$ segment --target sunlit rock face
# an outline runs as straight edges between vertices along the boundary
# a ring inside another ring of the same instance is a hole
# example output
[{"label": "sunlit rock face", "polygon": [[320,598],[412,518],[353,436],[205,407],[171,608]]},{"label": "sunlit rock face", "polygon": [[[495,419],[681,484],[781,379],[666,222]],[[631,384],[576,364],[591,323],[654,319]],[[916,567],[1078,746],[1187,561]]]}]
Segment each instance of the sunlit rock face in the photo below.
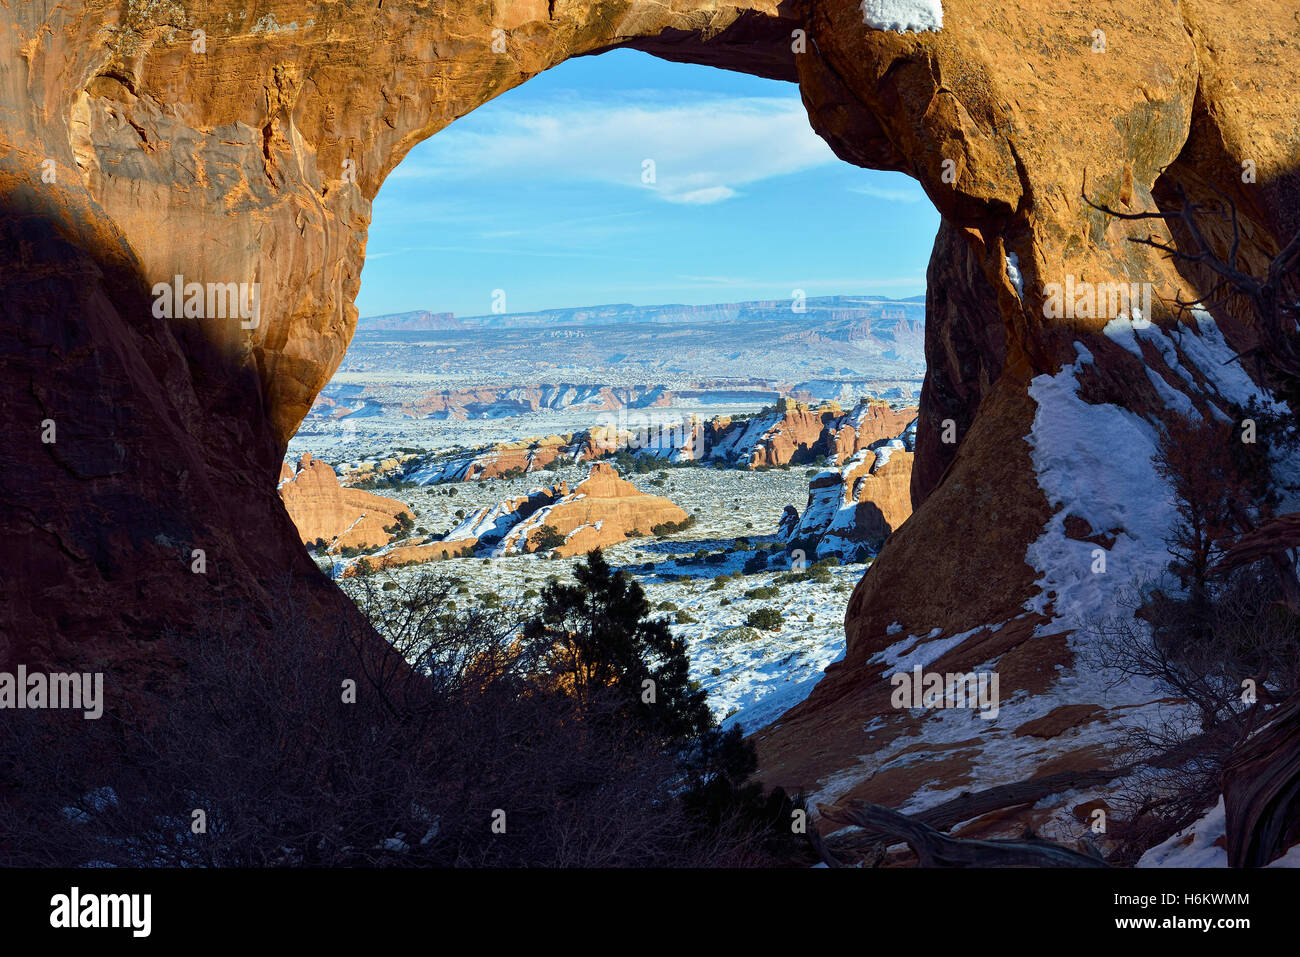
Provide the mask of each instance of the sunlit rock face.
[{"label": "sunlit rock face", "polygon": [[911,514],[910,480],[914,455],[902,439],[881,441],[856,453],[840,466],[820,472],[811,480],[805,511],[792,522],[782,522],[782,533],[788,549],[798,549],[806,556],[820,560],[831,557],[850,561],[865,560],[876,555],[885,541]]},{"label": "sunlit rock face", "polygon": [[[1115,223],[1083,198],[1131,212],[1175,207],[1180,189],[1200,202],[1228,195],[1241,213],[1241,265],[1258,272],[1300,222],[1295,130],[1298,12],[1289,0],[1254,0],[1248,17],[1231,0],[1132,0],[1082,7],[1046,0],[930,0],[892,19],[850,3],[576,2],[314,3],[92,3],[11,5],[0,22],[0,287],[4,305],[0,400],[6,411],[3,530],[10,547],[0,661],[110,662],[132,681],[167,666],[163,627],[190,628],[218,604],[248,616],[250,640],[271,636],[287,615],[335,623],[353,612],[307,558],[274,490],[286,442],[338,364],[352,335],[372,199],[409,148],[484,102],[569,57],[621,46],[799,83],[811,125],[845,161],[915,176],[943,217],[929,273],[925,381],[910,489],[916,512],[889,540],[849,604],[847,654],[810,697],[759,742],[765,775],[827,796],[888,796],[904,777],[843,776],[874,750],[862,727],[898,718],[875,698],[881,667],[871,660],[910,635],[968,636],[945,654],[999,664],[1028,701],[1071,703],[1056,679],[1074,666],[1066,634],[1075,627],[1044,585],[1064,576],[1041,539],[1054,528],[1064,501],[1055,477],[1089,458],[1050,429],[1044,402],[1067,418],[1073,381],[1085,405],[1147,419],[1169,399],[1147,374],[1161,343],[1102,333],[1119,309],[1054,310],[1052,286],[1149,283],[1156,330],[1184,321],[1213,348],[1174,337],[1172,378],[1167,384],[1197,404],[1214,399],[1205,362],[1254,343],[1248,317],[1225,310],[1212,331],[1164,304],[1209,288],[1208,276],[1127,239],[1188,240],[1156,223]],[[952,786],[986,785],[1025,771],[983,760],[998,735],[986,732],[983,743],[945,752]],[[269,590],[268,569],[295,583],[300,604],[289,610]],[[1224,249],[1232,227],[1223,219],[1205,228]],[[1099,484],[1117,464],[1096,452]]]},{"label": "sunlit rock face", "polygon": [[340,486],[336,472],[326,463],[305,453],[295,466],[284,463],[277,489],[304,543],[323,541],[329,550],[336,551],[345,547],[362,548],[387,545],[395,536],[387,530],[397,524],[402,514],[413,520],[408,508],[400,501],[357,489]]}]

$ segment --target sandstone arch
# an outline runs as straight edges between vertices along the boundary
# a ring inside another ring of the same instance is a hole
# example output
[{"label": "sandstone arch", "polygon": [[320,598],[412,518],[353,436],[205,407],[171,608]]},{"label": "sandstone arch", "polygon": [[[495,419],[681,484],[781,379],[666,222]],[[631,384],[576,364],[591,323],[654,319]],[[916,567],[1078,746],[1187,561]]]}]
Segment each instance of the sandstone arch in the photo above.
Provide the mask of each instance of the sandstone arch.
[{"label": "sandstone arch", "polygon": [[[952,635],[980,627],[981,654],[1018,654],[1028,688],[1058,653],[1020,612],[1036,588],[1025,550],[1051,514],[1023,440],[1035,414],[1028,383],[1073,358],[1076,338],[1090,344],[1110,401],[1143,411],[1155,407],[1139,361],[1099,336],[1099,320],[1045,320],[1041,285],[1067,275],[1151,281],[1166,297],[1199,281],[1124,239],[1148,230],[1105,221],[1081,195],[1134,209],[1155,209],[1166,186],[1232,189],[1247,217],[1247,261],[1261,263],[1297,225],[1297,10],[1284,0],[1255,0],[1248,17],[1230,0],[1002,0],[945,0],[941,31],[903,34],[866,28],[852,2],[578,0],[392,0],[362,5],[294,0],[117,3],[96,0],[73,7],[29,2],[6,10],[0,25],[0,258],[7,463],[0,485],[10,562],[4,573],[0,662],[103,658],[132,675],[165,668],[165,653],[149,639],[218,602],[239,607],[252,632],[273,636],[280,610],[263,586],[269,568],[292,574],[322,627],[348,611],[302,553],[272,488],[284,444],[340,359],[351,335],[371,198],[411,146],[492,97],[566,58],[626,45],[667,57],[798,81],[814,127],[846,161],[914,175],[944,217],[931,265],[927,381],[921,421],[956,419],[962,441],[950,447],[920,436],[914,496],[920,507],[853,596],[846,661],[761,743],[769,779],[814,788],[862,755],[864,664],[893,622]],[[263,286],[259,325],[153,318],[149,287],[178,274],[199,281],[257,281]],[[201,547],[209,559],[203,578],[191,574],[187,557]],[[807,53],[790,52],[791,30],[807,30]],[[58,423],[57,443],[39,441],[44,420]],[[1249,188],[1237,175],[1248,159],[1258,172]],[[1107,53],[1094,52],[1093,30],[1105,32]],[[1248,323],[1228,321],[1234,336],[1249,339]],[[1020,289],[1008,271],[1008,253],[1019,261]]]}]

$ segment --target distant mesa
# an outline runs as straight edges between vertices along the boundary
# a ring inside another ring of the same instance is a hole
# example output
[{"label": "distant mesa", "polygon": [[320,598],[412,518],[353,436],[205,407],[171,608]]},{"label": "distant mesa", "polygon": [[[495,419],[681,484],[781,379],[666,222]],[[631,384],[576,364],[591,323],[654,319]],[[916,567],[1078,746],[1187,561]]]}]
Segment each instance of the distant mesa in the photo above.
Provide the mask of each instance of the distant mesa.
[{"label": "distant mesa", "polygon": [[401,501],[340,485],[333,467],[306,452],[295,466],[283,463],[278,486],[279,494],[304,543],[310,544],[322,539],[332,553],[346,547],[364,548],[388,545],[394,537],[386,528],[401,524],[400,515],[406,515],[408,521],[414,521],[410,511]]},{"label": "distant mesa", "polygon": [[414,331],[464,329],[465,325],[449,312],[436,313],[425,310],[418,310],[410,312],[364,317],[358,321],[358,330],[377,330]]},{"label": "distant mesa", "polygon": [[924,324],[924,295],[900,300],[877,296],[826,296],[808,298],[802,302],[802,312],[794,312],[790,299],[762,300],[695,305],[677,304],[638,305],[623,303],[561,308],[527,312],[477,315],[457,318],[451,313],[420,311],[365,317],[359,319],[359,330],[382,329],[446,329],[568,327],[651,323],[656,324],[747,323],[771,320],[854,323],[876,321],[879,331],[892,331],[892,323],[901,320]]}]

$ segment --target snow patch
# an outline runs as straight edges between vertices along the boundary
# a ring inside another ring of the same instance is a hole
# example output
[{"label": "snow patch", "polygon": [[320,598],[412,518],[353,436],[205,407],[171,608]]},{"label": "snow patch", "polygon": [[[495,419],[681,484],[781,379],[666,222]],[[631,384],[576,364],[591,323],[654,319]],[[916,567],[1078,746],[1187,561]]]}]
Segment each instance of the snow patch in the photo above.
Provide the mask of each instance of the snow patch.
[{"label": "snow patch", "polygon": [[1014,253],[1008,253],[1006,256],[1006,268],[1009,278],[1019,297],[1023,299],[1024,295],[1023,284],[1023,276],[1019,267],[1018,256]]},{"label": "snow patch", "polygon": [[1204,817],[1146,852],[1135,866],[1140,868],[1161,867],[1189,867],[1200,868],[1227,867],[1228,861],[1226,848],[1215,844],[1226,837],[1226,816],[1224,800],[1221,796],[1215,807]]},{"label": "snow patch", "polygon": [[862,0],[860,7],[866,24],[877,29],[899,32],[938,31],[943,24],[943,12],[941,0]]},{"label": "snow patch", "polygon": [[[1028,440],[1038,483],[1054,512],[1039,538],[1029,546],[1026,560],[1039,574],[1039,594],[1026,603],[1025,608],[1045,615],[1050,604],[1062,626],[1075,629],[1113,613],[1119,583],[1135,583],[1157,576],[1168,562],[1164,539],[1177,519],[1172,488],[1156,471],[1153,460],[1159,445],[1157,428],[1139,415],[1113,405],[1088,403],[1079,397],[1077,374],[1094,359],[1090,352],[1076,342],[1077,362],[1065,366],[1055,375],[1040,375],[1031,382],[1029,393],[1038,406]],[[1065,520],[1070,514],[1085,519],[1096,533],[1115,534],[1115,543],[1105,554],[1105,572],[1093,572],[1098,545],[1065,536]]]}]

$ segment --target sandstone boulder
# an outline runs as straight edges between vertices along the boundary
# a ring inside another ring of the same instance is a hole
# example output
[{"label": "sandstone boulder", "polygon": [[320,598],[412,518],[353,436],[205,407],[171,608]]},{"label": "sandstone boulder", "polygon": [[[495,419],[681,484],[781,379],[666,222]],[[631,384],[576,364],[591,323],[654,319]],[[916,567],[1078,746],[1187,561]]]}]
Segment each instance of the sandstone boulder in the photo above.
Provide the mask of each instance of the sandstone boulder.
[{"label": "sandstone boulder", "polygon": [[295,467],[283,464],[278,490],[304,544],[324,540],[331,552],[346,547],[364,548],[387,545],[395,536],[384,529],[398,524],[401,514],[412,522],[414,517],[407,506],[397,500],[340,485],[335,472],[328,464],[305,453]]}]

